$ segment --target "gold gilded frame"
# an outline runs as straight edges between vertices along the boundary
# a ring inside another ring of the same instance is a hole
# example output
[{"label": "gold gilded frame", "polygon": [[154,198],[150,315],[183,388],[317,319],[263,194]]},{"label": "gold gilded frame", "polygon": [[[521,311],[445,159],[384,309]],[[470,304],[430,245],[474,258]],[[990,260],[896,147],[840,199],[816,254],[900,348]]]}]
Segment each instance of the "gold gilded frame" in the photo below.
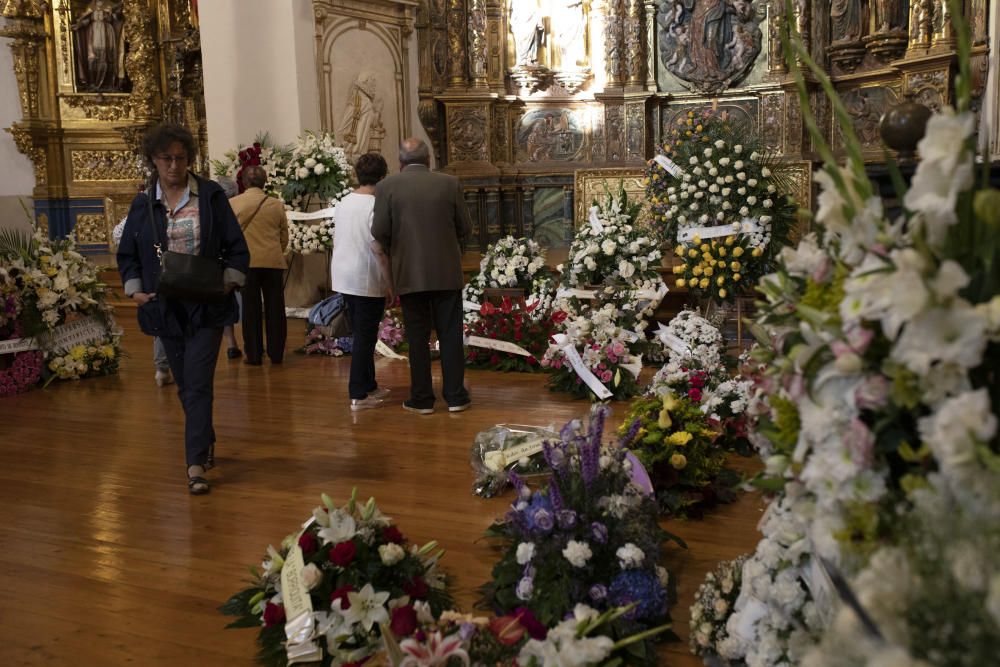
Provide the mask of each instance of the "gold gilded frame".
[{"label": "gold gilded frame", "polygon": [[639,215],[639,223],[648,223],[650,214],[646,194],[646,168],[637,166],[628,168],[604,168],[575,170],[574,175],[574,228],[586,222],[589,210],[596,198],[599,202],[610,191],[615,194],[619,188],[619,183],[623,184],[626,193],[630,202],[642,202],[642,208]]}]

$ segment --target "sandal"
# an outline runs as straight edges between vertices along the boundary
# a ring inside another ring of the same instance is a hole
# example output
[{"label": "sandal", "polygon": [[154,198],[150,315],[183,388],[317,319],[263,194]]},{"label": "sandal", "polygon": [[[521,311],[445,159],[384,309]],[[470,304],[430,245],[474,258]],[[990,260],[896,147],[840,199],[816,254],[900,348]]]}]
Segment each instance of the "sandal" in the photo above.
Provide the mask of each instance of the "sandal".
[{"label": "sandal", "polygon": [[[198,474],[192,476],[189,471],[188,476],[188,483],[189,493],[192,495],[203,495],[210,492],[210,488],[208,480]],[[194,467],[201,467],[204,471],[205,466],[189,466],[189,468]]]}]

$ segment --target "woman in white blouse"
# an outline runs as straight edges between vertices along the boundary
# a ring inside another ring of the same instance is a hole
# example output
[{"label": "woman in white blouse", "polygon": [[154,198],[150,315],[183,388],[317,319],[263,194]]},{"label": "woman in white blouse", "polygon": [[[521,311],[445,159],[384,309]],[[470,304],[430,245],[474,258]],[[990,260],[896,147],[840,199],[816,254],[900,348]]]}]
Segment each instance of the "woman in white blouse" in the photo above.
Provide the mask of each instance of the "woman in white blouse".
[{"label": "woman in white blouse", "polygon": [[390,390],[378,387],[375,375],[374,358],[379,326],[387,303],[391,303],[394,297],[388,259],[371,235],[375,195],[375,185],[385,177],[388,171],[385,159],[377,153],[369,153],[359,157],[355,166],[359,187],[340,201],[334,210],[335,236],[331,264],[332,289],[344,295],[353,334],[352,359],[348,386],[352,412],[382,406]]}]

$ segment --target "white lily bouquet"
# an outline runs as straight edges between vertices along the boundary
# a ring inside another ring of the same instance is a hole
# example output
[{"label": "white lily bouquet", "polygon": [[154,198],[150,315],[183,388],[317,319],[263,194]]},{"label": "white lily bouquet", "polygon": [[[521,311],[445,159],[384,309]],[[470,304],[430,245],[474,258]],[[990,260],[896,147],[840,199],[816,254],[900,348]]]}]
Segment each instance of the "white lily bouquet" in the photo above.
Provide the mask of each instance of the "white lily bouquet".
[{"label": "white lily bouquet", "polygon": [[333,247],[335,226],[333,219],[323,219],[317,222],[309,221],[288,220],[289,237],[288,248],[293,252],[300,254],[309,254],[326,251]]}]

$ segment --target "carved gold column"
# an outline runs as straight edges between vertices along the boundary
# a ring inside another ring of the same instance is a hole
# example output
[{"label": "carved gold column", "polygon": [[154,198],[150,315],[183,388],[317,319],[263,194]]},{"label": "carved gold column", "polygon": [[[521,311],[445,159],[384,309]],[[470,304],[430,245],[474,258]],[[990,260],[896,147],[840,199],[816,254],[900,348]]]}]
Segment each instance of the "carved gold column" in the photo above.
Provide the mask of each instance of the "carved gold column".
[{"label": "carved gold column", "polygon": [[646,65],[646,79],[645,86],[647,91],[655,91],[657,86],[656,75],[656,42],[655,38],[656,32],[656,12],[658,3],[654,0],[648,0],[644,3],[645,9],[645,43]]},{"label": "carved gold column", "polygon": [[485,0],[468,0],[468,64],[472,88],[483,89],[488,88],[487,77],[487,60],[488,56],[487,39],[487,14]]},{"label": "carved gold column", "polygon": [[487,80],[490,88],[499,92],[503,92],[506,63],[506,46],[507,24],[504,0],[487,0],[486,8],[487,18]]},{"label": "carved gold column", "polygon": [[923,53],[930,47],[933,30],[933,0],[912,0],[910,6],[909,29],[909,42],[907,52],[907,56]]},{"label": "carved gold column", "polygon": [[625,39],[624,30],[626,14],[625,7],[625,0],[607,0],[606,4],[605,25],[605,63],[607,78],[606,88],[621,88],[625,80],[624,73],[625,60],[623,51],[625,47]]},{"label": "carved gold column", "polygon": [[448,0],[447,30],[448,34],[448,69],[449,77],[448,84],[449,88],[461,89],[465,87],[467,82],[466,75],[466,53],[465,36],[467,26],[463,0]]},{"label": "carved gold column", "polygon": [[156,110],[160,88],[157,63],[155,17],[150,7],[146,3],[132,2],[124,5],[125,22],[124,31],[131,37],[130,48],[125,60],[125,69],[132,83],[132,100],[135,111],[135,119],[141,124],[154,122],[158,117]]},{"label": "carved gold column", "polygon": [[625,54],[627,77],[627,85],[631,88],[645,87],[645,71],[646,61],[643,34],[644,13],[643,0],[627,0],[627,22],[625,28]]},{"label": "carved gold column", "polygon": [[784,19],[784,0],[771,0],[767,7],[768,16],[767,25],[769,37],[768,52],[768,72],[773,75],[778,76],[784,75],[787,71],[781,38],[781,30]]},{"label": "carved gold column", "polygon": [[934,0],[934,31],[931,42],[933,48],[944,50],[953,48],[955,44],[955,37],[948,0]]}]

